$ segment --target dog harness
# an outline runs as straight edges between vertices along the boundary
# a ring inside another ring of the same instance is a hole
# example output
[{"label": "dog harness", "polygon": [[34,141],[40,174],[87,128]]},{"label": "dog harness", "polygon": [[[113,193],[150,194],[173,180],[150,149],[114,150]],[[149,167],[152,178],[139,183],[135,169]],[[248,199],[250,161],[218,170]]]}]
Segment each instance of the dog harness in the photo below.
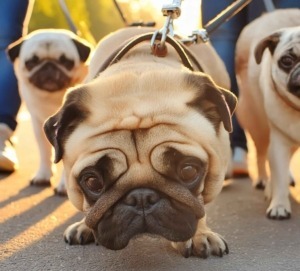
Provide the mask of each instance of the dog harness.
[{"label": "dog harness", "polygon": [[[120,61],[132,48],[141,43],[147,41],[154,41],[151,47],[151,53],[155,56],[159,57],[163,57],[167,56],[167,46],[165,45],[162,46],[160,42],[161,34],[154,32],[155,33],[151,32],[143,34],[134,37],[127,41],[123,44],[114,52],[108,58],[99,69],[97,75],[98,75],[110,66]],[[197,70],[202,72],[204,71],[200,64],[197,60],[193,53],[187,47],[187,46],[182,43],[171,36],[167,35],[166,38],[166,43],[172,46],[178,54],[184,66],[192,71],[195,70],[192,63],[197,67]]]}]

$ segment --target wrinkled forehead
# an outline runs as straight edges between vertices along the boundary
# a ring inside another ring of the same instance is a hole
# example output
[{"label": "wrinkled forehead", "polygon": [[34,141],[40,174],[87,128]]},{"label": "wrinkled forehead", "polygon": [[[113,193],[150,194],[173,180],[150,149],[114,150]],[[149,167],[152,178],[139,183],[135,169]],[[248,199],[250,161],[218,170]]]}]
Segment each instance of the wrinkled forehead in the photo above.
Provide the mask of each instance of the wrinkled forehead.
[{"label": "wrinkled forehead", "polygon": [[[218,136],[211,121],[203,114],[191,107],[190,102],[194,99],[197,92],[194,86],[188,86],[179,74],[171,76],[167,74],[162,75],[159,71],[153,79],[154,73],[145,73],[140,75],[128,73],[123,73],[104,80],[97,80],[84,86],[83,93],[89,93],[88,97],[84,102],[84,107],[88,113],[86,117],[80,121],[68,136],[64,147],[65,151],[63,160],[69,164],[73,164],[78,159],[104,149],[119,149],[129,157],[138,157],[146,160],[153,147],[168,142],[175,142],[185,144],[199,144],[199,142],[214,142]],[[140,154],[137,150],[141,150]]]},{"label": "wrinkled forehead", "polygon": [[[205,117],[200,115],[192,121],[187,119],[178,120],[177,124],[164,122],[156,124],[149,128],[127,129],[122,129],[104,128],[107,124],[97,126],[99,127],[90,126],[86,123],[82,123],[69,137],[65,144],[65,151],[63,160],[67,166],[71,167],[78,162],[81,164],[79,169],[91,165],[95,165],[98,160],[105,156],[114,157],[118,157],[118,163],[116,164],[130,164],[139,163],[144,164],[151,163],[151,157],[160,157],[170,148],[178,150],[182,154],[195,156],[197,157],[201,156],[199,150],[203,151],[203,143],[206,149],[215,147],[217,137],[214,128]],[[119,160],[122,156],[122,163]]]},{"label": "wrinkled forehead", "polygon": [[285,30],[280,40],[280,46],[277,46],[278,50],[278,53],[290,52],[296,55],[300,55],[300,27],[295,27],[286,29]]},{"label": "wrinkled forehead", "polygon": [[49,56],[56,56],[54,55],[60,56],[63,52],[67,56],[74,56],[78,55],[75,46],[72,41],[67,35],[60,33],[40,33],[29,38],[29,39],[25,40],[21,48],[20,55],[22,58],[22,55],[26,54],[26,56],[30,56],[36,54],[40,57],[44,57],[45,58]]},{"label": "wrinkled forehead", "polygon": [[191,86],[187,85],[181,73],[175,74],[171,72],[164,73],[159,71],[146,73],[148,72],[141,71],[141,73],[122,72],[114,76],[100,80],[96,80],[85,87],[91,96],[88,106],[89,114],[88,122],[95,126],[101,125],[105,130],[123,130],[146,129],[162,123],[174,124],[183,119],[190,114],[190,108],[186,105],[195,98],[196,90]]},{"label": "wrinkled forehead", "polygon": [[[116,170],[119,168],[126,168],[135,164],[142,165],[150,165],[154,166],[157,163],[163,163],[162,159],[171,149],[175,150],[183,155],[195,156],[204,161],[207,161],[207,149],[202,146],[201,141],[210,140],[212,135],[207,135],[206,139],[201,138],[201,135],[197,138],[192,138],[177,130],[163,124],[149,129],[111,131],[107,133],[84,139],[80,145],[76,147],[76,141],[72,142],[75,135],[68,140],[66,149],[65,158],[68,162],[67,164],[72,167],[72,175],[77,176],[83,168],[96,165],[103,157],[109,158],[113,163]],[[159,168],[160,164],[155,166]]]}]

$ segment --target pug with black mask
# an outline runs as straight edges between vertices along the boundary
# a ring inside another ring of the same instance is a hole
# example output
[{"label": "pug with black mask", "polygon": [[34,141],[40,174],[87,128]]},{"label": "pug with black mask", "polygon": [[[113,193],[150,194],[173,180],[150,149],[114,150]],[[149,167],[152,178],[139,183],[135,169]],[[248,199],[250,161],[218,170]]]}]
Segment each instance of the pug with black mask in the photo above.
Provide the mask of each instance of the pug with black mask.
[{"label": "pug with black mask", "polygon": [[[7,51],[10,59],[13,63],[15,72],[17,77],[20,94],[26,105],[30,114],[35,136],[38,146],[40,157],[40,164],[38,169],[31,181],[32,185],[48,186],[53,175],[52,148],[47,139],[43,131],[43,125],[46,119],[57,111],[61,105],[65,93],[68,88],[80,83],[85,77],[87,73],[87,67],[86,63],[92,48],[88,42],[67,30],[50,29],[42,30],[33,31],[33,32],[10,45]],[[59,194],[65,194],[64,176],[62,176],[59,184],[55,191]]]},{"label": "pug with black mask", "polygon": [[231,117],[236,105],[236,97],[222,87],[229,87],[229,79],[223,64],[209,44],[190,45],[189,49],[168,37],[166,43],[167,55],[159,57],[148,47],[154,29],[142,28],[126,28],[118,31],[103,39],[97,47],[92,59],[86,82],[80,86],[70,89],[60,110],[45,122],[45,131],[56,152],[56,163],[62,159],[65,168],[67,193],[73,205],[85,214],[85,219],[68,227],[64,235],[66,241],[70,244],[83,244],[94,241],[108,248],[116,250],[125,248],[131,239],[142,234],[158,235],[167,239],[186,257],[194,255],[204,258],[211,254],[221,256],[228,253],[228,247],[224,239],[207,226],[204,205],[212,200],[221,190],[230,157],[229,133],[232,129]]}]

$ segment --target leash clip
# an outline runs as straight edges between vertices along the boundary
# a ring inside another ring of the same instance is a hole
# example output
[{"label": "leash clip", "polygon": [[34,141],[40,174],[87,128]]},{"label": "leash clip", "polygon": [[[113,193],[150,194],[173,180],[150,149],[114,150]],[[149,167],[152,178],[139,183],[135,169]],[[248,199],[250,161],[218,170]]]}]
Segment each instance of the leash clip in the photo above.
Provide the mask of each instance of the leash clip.
[{"label": "leash clip", "polygon": [[196,41],[197,44],[201,42],[205,43],[209,41],[208,31],[207,33],[206,29],[202,28],[203,29],[200,29],[193,31],[191,36],[188,36],[192,38]]},{"label": "leash clip", "polygon": [[[153,33],[150,43],[151,51],[154,56],[163,57],[165,57],[167,54],[167,46],[165,45],[166,37],[166,35],[164,40],[163,41],[163,37],[159,30],[158,30]],[[158,40],[160,35],[161,35],[161,38],[159,42],[156,41]]]},{"label": "leash clip", "polygon": [[[159,57],[163,57],[167,55],[167,48],[165,44],[166,42],[167,34],[174,38],[174,31],[173,20],[178,18],[181,14],[181,4],[182,0],[173,0],[172,3],[163,5],[162,10],[163,15],[164,17],[165,15],[166,19],[164,26],[159,30],[154,32],[150,43],[152,54]],[[161,42],[156,42],[158,38],[159,34],[161,36],[160,41]]]},{"label": "leash clip", "polygon": [[167,16],[171,15],[172,19],[177,19],[181,14],[181,4],[182,0],[173,0],[172,3],[166,4],[163,5],[162,10],[163,16]]}]

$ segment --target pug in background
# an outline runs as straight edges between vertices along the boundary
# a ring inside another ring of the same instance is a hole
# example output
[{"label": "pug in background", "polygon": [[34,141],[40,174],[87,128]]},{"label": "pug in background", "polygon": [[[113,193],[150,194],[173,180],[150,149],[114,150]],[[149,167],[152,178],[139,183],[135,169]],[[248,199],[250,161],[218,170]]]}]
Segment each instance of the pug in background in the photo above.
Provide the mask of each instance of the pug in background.
[{"label": "pug in background", "polygon": [[[299,146],[300,142],[300,27],[300,9],[282,9],[266,14],[250,23],[242,32],[237,43],[236,60],[237,74],[240,92],[237,115],[242,126],[248,131],[254,142],[256,148],[258,177],[254,184],[257,188],[266,188],[266,196],[271,202],[266,212],[268,217],[272,219],[288,219],[291,215],[291,207],[289,199],[289,185],[290,181],[289,166],[292,155]],[[270,167],[270,177],[268,176],[266,166],[268,160]]]},{"label": "pug in background", "polygon": [[[44,130],[49,140],[55,148],[57,162],[62,159],[65,168],[67,193],[72,203],[85,214],[85,218],[67,228],[64,235],[66,242],[70,244],[85,244],[94,240],[105,247],[116,250],[125,248],[132,237],[146,233],[159,235],[171,241],[184,257],[194,255],[204,258],[211,254],[221,256],[228,253],[228,246],[222,237],[207,226],[204,205],[212,200],[221,190],[230,157],[229,133],[232,128],[230,119],[236,104],[236,97],[222,87],[229,87],[229,79],[223,64],[209,44],[190,45],[190,51],[197,57],[191,61],[200,63],[205,73],[191,70],[186,60],[186,54],[174,50],[175,46],[167,44],[168,50],[166,57],[157,57],[152,54],[149,47],[151,37],[154,29],[142,28],[126,28],[113,33],[100,42],[91,61],[86,82],[80,86],[70,89],[60,110],[46,121]],[[119,46],[129,39],[124,46]]]},{"label": "pug in background", "polygon": [[[41,186],[49,186],[52,175],[53,177],[52,162],[52,147],[47,140],[43,131],[43,125],[45,120],[56,112],[62,103],[66,89],[81,82],[87,73],[87,67],[86,62],[89,56],[91,49],[91,45],[68,30],[46,29],[48,30],[38,30],[33,32],[10,45],[7,51],[10,59],[13,63],[18,82],[19,89],[21,96],[24,101],[31,116],[32,125],[38,146],[40,158],[40,165],[30,184]],[[64,180],[64,176],[62,176],[56,191],[59,194],[65,194]]]}]

